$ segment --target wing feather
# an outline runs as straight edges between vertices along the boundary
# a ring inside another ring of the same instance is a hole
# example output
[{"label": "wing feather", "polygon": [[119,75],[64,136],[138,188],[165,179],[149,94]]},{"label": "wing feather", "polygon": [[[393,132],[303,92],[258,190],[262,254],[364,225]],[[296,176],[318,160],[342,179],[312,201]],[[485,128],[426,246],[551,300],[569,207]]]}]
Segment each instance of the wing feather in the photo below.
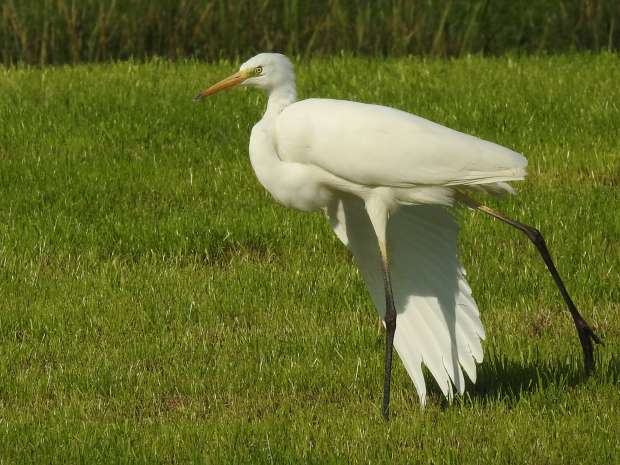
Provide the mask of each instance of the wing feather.
[{"label": "wing feather", "polygon": [[460,186],[493,185],[492,189],[500,191],[512,189],[505,181],[524,179],[527,160],[520,154],[494,143],[456,131],[412,114],[389,107],[348,101],[325,99],[309,99],[294,103],[285,108],[276,120],[275,133],[278,154],[282,160],[314,165],[348,181],[363,185],[378,185],[394,187],[407,187],[425,185],[448,186]]},{"label": "wing feather", "polygon": [[[426,399],[426,388],[421,364],[427,367],[446,397],[451,398],[454,392],[463,393],[465,388],[465,374],[474,382],[476,378],[476,362],[481,362],[483,357],[481,341],[485,336],[479,313],[458,258],[457,243],[458,225],[449,211],[441,206],[402,206],[389,218],[387,236],[393,292],[397,313],[397,327],[395,337],[395,347],[417,391],[422,405]],[[381,263],[375,236],[363,203],[359,198],[343,194],[326,211],[335,233],[353,254],[381,318],[385,316],[385,301]]]}]

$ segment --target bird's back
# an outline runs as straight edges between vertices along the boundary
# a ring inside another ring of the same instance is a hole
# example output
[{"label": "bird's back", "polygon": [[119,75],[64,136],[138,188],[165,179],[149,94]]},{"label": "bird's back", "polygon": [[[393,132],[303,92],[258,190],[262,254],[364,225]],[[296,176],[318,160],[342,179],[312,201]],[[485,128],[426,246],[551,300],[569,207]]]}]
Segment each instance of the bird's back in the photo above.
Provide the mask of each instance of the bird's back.
[{"label": "bird's back", "polygon": [[492,183],[523,179],[527,160],[521,155],[505,147],[456,131],[403,111],[388,107],[340,100],[322,99],[308,99],[291,104],[279,115],[275,125],[275,138],[278,154],[282,160],[316,165],[335,175],[353,182],[365,185],[403,187],[419,185],[443,185],[450,186]]}]

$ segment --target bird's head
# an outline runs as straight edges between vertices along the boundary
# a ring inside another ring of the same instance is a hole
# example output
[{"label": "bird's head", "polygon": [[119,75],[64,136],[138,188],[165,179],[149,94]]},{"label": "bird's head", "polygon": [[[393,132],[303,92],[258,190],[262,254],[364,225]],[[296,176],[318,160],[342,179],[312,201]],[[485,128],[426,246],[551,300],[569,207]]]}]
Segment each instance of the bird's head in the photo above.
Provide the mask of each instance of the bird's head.
[{"label": "bird's head", "polygon": [[255,87],[270,92],[275,89],[284,86],[294,85],[295,79],[293,66],[290,60],[284,55],[277,53],[261,53],[250,59],[241,65],[238,72],[213,85],[199,93],[194,99],[198,100],[223,90],[239,86],[244,86]]}]

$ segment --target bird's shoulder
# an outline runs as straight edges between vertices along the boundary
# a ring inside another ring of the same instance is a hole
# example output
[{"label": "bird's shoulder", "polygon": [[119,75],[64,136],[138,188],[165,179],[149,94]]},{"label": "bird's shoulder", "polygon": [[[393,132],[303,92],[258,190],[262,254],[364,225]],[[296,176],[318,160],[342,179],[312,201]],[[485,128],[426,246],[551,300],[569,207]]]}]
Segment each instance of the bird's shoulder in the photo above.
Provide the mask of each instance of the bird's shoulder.
[{"label": "bird's shoulder", "polygon": [[455,139],[468,138],[470,137],[407,111],[383,105],[344,100],[314,98],[295,102],[284,109],[276,120],[276,137],[287,139],[311,139],[319,133],[324,141],[327,136],[345,140],[349,143],[375,141],[380,144],[385,140],[410,140],[417,135],[422,135],[426,138],[434,138],[440,141],[448,137]]},{"label": "bird's shoulder", "polygon": [[386,138],[397,138],[402,140],[406,134],[409,138],[417,132],[429,132],[434,126],[441,127],[429,121],[398,109],[380,105],[343,100],[314,98],[296,102],[286,107],[280,114],[275,123],[275,135],[279,146],[297,150],[303,148],[307,150],[314,148],[323,150],[328,149],[323,145],[328,144],[329,148],[353,150],[360,144],[366,144],[372,141],[379,145]]},{"label": "bird's shoulder", "polygon": [[344,100],[321,98],[312,98],[293,103],[285,108],[278,119],[282,122],[300,120],[307,122],[330,124],[336,124],[350,128],[369,123],[376,126],[378,122],[398,121],[402,122],[435,125],[432,122],[405,111],[383,105]]}]

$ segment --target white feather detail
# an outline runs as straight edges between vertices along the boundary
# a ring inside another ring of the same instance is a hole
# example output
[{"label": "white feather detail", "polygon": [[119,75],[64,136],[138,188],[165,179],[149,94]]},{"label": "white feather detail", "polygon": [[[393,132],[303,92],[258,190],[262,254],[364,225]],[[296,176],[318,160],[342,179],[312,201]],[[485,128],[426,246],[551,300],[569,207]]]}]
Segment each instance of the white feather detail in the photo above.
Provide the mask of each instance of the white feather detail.
[{"label": "white feather detail", "polygon": [[[397,323],[394,345],[416,389],[422,404],[426,402],[426,387],[421,364],[426,366],[447,398],[452,399],[454,390],[461,395],[466,390],[463,369],[472,382],[476,381],[476,362],[482,362],[483,356],[481,341],[485,336],[478,309],[465,279],[465,271],[459,263],[457,245],[458,224],[446,208],[434,205],[402,206],[390,216],[387,233],[387,244],[392,285],[397,315]],[[385,316],[385,300],[381,262],[376,239],[362,200],[344,193],[326,211],[335,233],[353,254],[381,318]]]}]

